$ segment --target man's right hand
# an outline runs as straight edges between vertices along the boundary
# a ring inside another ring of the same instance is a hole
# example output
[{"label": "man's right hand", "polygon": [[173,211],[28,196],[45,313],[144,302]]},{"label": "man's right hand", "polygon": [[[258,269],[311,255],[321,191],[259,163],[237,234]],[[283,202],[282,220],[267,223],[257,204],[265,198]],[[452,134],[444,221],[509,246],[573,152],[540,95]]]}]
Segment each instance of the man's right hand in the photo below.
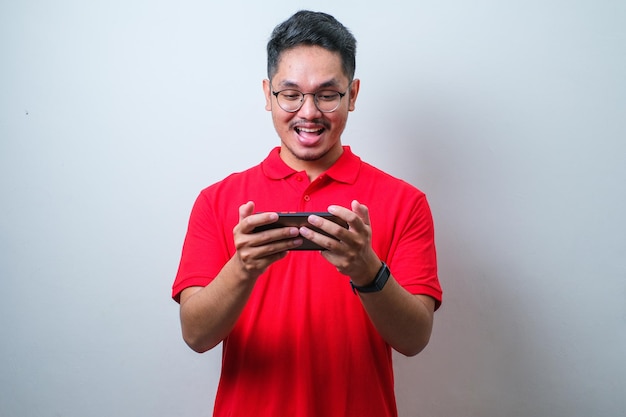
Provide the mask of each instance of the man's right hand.
[{"label": "man's right hand", "polygon": [[258,277],[266,270],[269,265],[286,256],[288,250],[303,243],[297,227],[287,227],[255,233],[253,231],[256,227],[277,221],[279,214],[270,212],[254,214],[254,202],[249,202],[239,207],[239,221],[233,230],[236,253],[224,266],[216,277],[205,287],[188,287],[181,292],[180,303],[181,325],[184,340],[194,351],[201,352],[209,350],[221,342],[230,333],[247,302]]},{"label": "man's right hand", "polygon": [[268,266],[286,256],[287,251],[301,245],[304,241],[299,235],[299,229],[295,227],[286,227],[267,230],[259,232],[253,232],[256,227],[272,223],[278,221],[278,214],[274,212],[267,212],[254,214],[255,207],[254,202],[248,202],[239,207],[239,222],[233,229],[234,244],[236,249],[235,258],[242,272],[250,279],[254,280],[266,270]]}]

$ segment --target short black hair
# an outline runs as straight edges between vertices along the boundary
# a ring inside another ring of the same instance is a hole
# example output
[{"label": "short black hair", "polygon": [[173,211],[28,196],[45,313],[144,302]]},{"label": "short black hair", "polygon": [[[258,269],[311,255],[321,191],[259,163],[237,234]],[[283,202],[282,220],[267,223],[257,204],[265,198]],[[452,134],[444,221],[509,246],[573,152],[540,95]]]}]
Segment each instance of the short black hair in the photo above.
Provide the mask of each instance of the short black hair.
[{"label": "short black hair", "polygon": [[267,65],[268,77],[270,81],[277,71],[278,65],[282,52],[300,45],[319,46],[333,52],[338,52],[342,60],[343,71],[351,82],[354,78],[356,63],[356,39],[348,29],[331,15],[325,13],[301,10],[275,28],[267,45],[268,60]]}]

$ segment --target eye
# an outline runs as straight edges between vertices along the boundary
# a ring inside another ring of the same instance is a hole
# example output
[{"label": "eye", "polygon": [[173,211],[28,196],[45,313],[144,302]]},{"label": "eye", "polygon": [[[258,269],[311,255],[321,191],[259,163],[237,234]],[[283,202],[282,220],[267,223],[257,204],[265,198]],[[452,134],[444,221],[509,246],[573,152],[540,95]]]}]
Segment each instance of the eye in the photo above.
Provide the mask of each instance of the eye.
[{"label": "eye", "polygon": [[297,101],[301,100],[301,93],[295,90],[285,90],[281,92],[280,93],[281,98],[282,98],[287,101]]},{"label": "eye", "polygon": [[316,94],[318,100],[321,101],[333,101],[335,100],[339,97],[339,93],[338,93],[334,91],[321,91]]}]

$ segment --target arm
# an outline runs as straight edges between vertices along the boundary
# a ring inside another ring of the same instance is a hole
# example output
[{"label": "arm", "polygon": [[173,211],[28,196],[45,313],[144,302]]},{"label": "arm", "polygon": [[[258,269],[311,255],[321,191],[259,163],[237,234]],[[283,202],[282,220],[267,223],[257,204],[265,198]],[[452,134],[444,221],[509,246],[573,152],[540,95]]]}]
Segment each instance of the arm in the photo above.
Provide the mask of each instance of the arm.
[{"label": "arm", "polygon": [[395,350],[407,356],[414,356],[423,350],[429,342],[432,329],[435,304],[434,299],[426,295],[413,295],[400,286],[391,275],[386,285],[380,292],[374,293],[358,294],[370,318],[380,334]]},{"label": "arm", "polygon": [[[360,299],[372,322],[383,339],[398,352],[408,356],[417,355],[427,344],[431,335],[435,305],[435,300],[428,295],[412,295],[395,280],[392,273],[383,289],[379,292],[359,294]],[[371,228],[369,224],[369,213],[366,206],[354,201],[351,210],[337,206],[329,206],[329,211],[347,221],[349,225],[348,231],[313,215],[310,219],[310,223],[337,237],[339,241],[329,238],[305,228],[299,229],[302,236],[313,241],[326,248],[321,254],[341,272],[349,276],[355,285],[364,286],[371,283],[381,266],[381,261],[371,247]]]},{"label": "arm", "polygon": [[183,338],[192,349],[198,352],[207,351],[218,344],[230,333],[247,302],[257,279],[269,265],[285,256],[288,249],[302,244],[302,239],[298,237],[298,229],[294,227],[276,229],[258,233],[251,233],[256,226],[270,223],[278,219],[278,215],[274,213],[253,214],[255,206],[251,201],[239,207],[239,222],[233,231],[236,252],[210,284],[205,287],[188,287],[181,292],[180,303],[180,314]]}]

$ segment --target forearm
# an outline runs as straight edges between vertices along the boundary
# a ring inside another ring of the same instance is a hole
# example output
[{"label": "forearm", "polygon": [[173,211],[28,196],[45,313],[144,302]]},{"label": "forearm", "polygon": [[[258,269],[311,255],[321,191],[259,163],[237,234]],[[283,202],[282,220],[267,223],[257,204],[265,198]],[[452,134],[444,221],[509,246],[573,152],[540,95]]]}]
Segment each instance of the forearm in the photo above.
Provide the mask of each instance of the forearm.
[{"label": "forearm", "polygon": [[[417,355],[427,344],[431,335],[435,303],[434,299],[425,295],[412,295],[395,280],[393,276],[389,276],[386,284],[381,291],[358,293],[364,307],[379,333],[395,350],[408,356]],[[358,287],[365,287],[371,284],[381,267],[381,260],[372,248],[368,208],[355,200],[351,204],[352,211],[340,206],[329,206],[328,211],[348,222],[349,228],[345,229],[329,221],[313,216],[309,218],[310,223],[336,237],[333,239],[304,227],[300,228],[300,234],[327,249],[321,252],[322,256],[336,267],[338,271],[350,277],[352,284]]]},{"label": "forearm", "polygon": [[429,341],[432,330],[435,301],[432,298],[424,295],[413,295],[400,286],[396,280],[391,276],[382,290],[378,292],[358,294],[371,320],[383,339],[399,352],[407,356],[414,356],[424,349]]},{"label": "forearm", "polygon": [[194,350],[201,353],[209,350],[216,346],[230,333],[242,311],[252,291],[254,280],[246,279],[231,260],[225,266],[215,279],[207,287],[193,287],[185,289],[181,295],[180,315],[183,338],[188,345]]}]

